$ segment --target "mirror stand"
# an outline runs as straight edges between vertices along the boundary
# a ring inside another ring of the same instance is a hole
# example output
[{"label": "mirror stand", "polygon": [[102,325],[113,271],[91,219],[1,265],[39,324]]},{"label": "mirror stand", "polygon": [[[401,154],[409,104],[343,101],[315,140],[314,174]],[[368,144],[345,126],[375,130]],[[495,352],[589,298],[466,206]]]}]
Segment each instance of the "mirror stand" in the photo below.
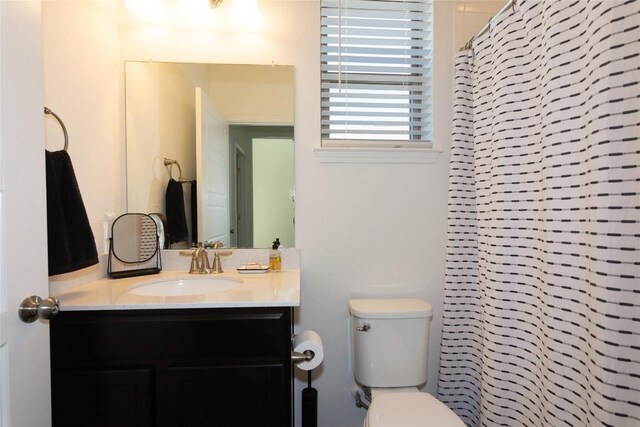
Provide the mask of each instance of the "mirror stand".
[{"label": "mirror stand", "polygon": [[[113,221],[109,243],[108,276],[115,279],[154,274],[158,274],[162,269],[161,253],[159,243],[159,237],[156,223],[149,215],[136,213],[129,213],[120,216]],[[135,265],[141,268],[130,268]]]}]

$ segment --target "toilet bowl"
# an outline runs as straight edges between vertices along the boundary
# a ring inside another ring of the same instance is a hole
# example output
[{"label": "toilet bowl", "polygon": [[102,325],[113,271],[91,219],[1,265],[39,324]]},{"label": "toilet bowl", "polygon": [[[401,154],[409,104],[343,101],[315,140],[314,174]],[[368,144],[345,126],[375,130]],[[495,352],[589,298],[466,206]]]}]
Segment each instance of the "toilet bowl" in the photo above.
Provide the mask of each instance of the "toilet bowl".
[{"label": "toilet bowl", "polygon": [[462,420],[449,408],[430,394],[418,390],[417,386],[426,383],[429,325],[432,314],[432,305],[421,299],[352,299],[349,303],[349,310],[352,317],[351,328],[352,333],[354,377],[357,383],[371,389],[371,402],[363,426],[368,427],[464,427]]},{"label": "toilet bowl", "polygon": [[459,417],[445,405],[433,396],[425,392],[419,392],[417,388],[399,393],[395,392],[387,392],[383,390],[372,391],[372,399],[362,427],[466,427]]}]

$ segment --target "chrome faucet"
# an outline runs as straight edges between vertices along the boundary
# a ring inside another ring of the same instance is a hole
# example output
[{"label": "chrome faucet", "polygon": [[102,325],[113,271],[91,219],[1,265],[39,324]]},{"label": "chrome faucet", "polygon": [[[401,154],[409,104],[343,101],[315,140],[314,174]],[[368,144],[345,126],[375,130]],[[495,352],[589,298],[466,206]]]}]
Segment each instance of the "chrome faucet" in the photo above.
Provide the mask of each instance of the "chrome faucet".
[{"label": "chrome faucet", "polygon": [[211,270],[209,263],[208,255],[206,250],[202,247],[197,247],[193,253],[191,263],[189,274],[208,274]]}]

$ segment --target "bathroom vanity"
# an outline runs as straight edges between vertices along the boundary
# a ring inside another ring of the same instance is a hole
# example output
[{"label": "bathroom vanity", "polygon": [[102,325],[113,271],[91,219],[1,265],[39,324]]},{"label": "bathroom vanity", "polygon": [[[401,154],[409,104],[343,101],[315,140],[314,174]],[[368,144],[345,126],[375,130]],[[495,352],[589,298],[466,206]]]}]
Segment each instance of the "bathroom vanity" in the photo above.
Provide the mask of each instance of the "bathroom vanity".
[{"label": "bathroom vanity", "polygon": [[162,273],[156,277],[98,281],[59,295],[61,312],[50,324],[51,343],[52,397],[53,426],[268,426],[279,427],[292,425],[292,378],[291,347],[293,308],[299,305],[299,270],[257,275],[224,274],[224,279],[238,282],[236,287],[206,294],[163,296],[135,295],[134,289],[163,280],[170,284],[178,280],[199,281],[198,277],[188,277],[183,273]]}]

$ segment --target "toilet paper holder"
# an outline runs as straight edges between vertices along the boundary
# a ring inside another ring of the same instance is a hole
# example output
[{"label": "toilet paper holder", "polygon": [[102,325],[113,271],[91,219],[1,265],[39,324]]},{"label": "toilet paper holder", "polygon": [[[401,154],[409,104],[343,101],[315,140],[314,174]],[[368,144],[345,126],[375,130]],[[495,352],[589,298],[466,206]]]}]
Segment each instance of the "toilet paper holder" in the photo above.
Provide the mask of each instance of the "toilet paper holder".
[{"label": "toilet paper holder", "polygon": [[305,330],[298,334],[292,336],[291,357],[292,363],[298,369],[307,371],[312,370],[320,366],[324,358],[323,345],[320,337],[315,331],[309,330]]},{"label": "toilet paper holder", "polygon": [[302,362],[306,362],[310,361],[315,357],[315,353],[313,351],[309,350],[305,350],[304,352],[300,353],[301,352],[292,351],[291,353],[291,357],[292,363],[297,364]]}]

